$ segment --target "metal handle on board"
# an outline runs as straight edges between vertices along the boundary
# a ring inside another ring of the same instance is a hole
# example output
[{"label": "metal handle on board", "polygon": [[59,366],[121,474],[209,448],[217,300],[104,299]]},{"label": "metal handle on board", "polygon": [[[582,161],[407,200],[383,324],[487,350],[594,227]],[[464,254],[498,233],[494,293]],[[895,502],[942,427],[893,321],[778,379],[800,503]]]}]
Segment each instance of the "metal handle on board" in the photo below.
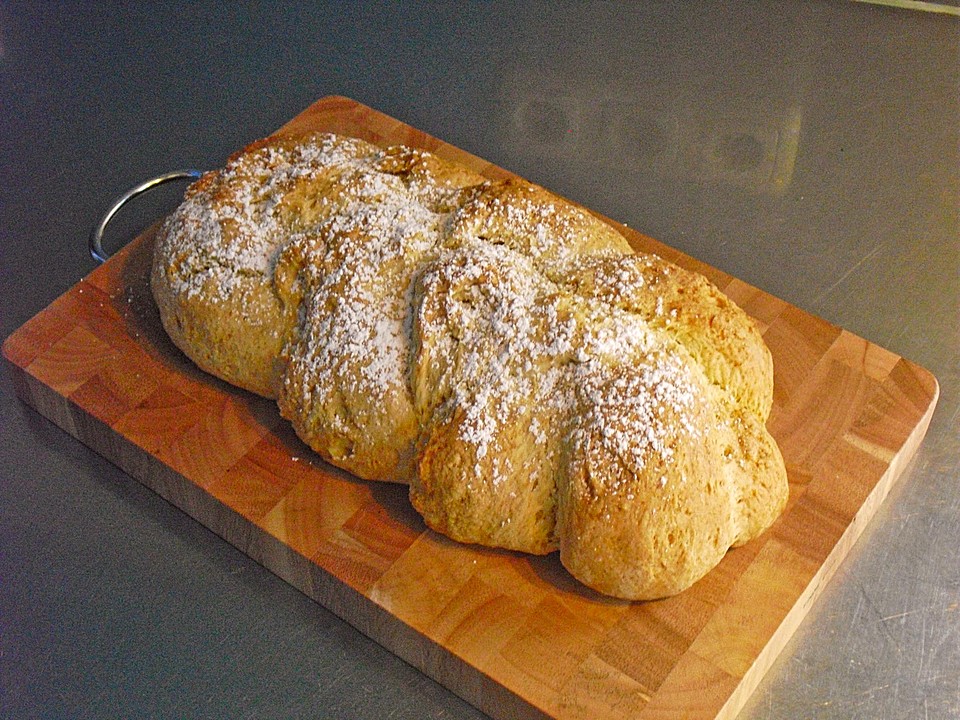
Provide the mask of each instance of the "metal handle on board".
[{"label": "metal handle on board", "polygon": [[185,179],[198,179],[204,172],[192,168],[172,171],[149,179],[132,188],[116,199],[90,233],[88,244],[90,255],[101,264],[111,256],[103,250],[102,243],[105,230],[111,219],[127,202],[157,186],[174,180]]}]

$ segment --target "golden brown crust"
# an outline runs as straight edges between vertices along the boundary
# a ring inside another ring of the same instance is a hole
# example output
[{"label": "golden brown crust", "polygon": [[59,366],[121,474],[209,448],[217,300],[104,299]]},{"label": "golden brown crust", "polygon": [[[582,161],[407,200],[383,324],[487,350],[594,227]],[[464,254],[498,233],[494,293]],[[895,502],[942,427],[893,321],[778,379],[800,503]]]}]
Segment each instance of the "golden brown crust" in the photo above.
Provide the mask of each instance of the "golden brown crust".
[{"label": "golden brown crust", "polygon": [[207,174],[188,191],[184,203],[165,225],[157,242],[152,284],[165,327],[177,344],[204,369],[232,383],[277,399],[281,413],[308,444],[329,461],[363,478],[409,483],[411,501],[430,527],[457,540],[541,554],[559,549],[561,561],[580,581],[606,594],[637,600],[679,593],[714,566],[729,547],[751,540],[773,522],[787,501],[786,471],[776,444],[764,426],[772,401],[772,359],[751,319],[706,279],[655,256],[632,253],[622,235],[588,213],[523,180],[490,181],[428,153],[404,147],[381,149],[354,139],[320,134],[298,139],[267,139],[234,156],[222,171]]},{"label": "golden brown crust", "polygon": [[[569,473],[560,502],[561,561],[576,577],[600,592],[635,599],[649,599],[671,595],[684,589],[718,562],[732,542],[730,487],[722,481],[716,429],[718,419],[705,381],[695,364],[677,363],[678,349],[665,349],[649,354],[633,365],[621,365],[598,374],[590,384],[595,401],[587,403],[570,452]],[[647,424],[656,430],[652,437],[638,436],[632,429],[637,414],[647,415]],[[669,396],[661,402],[657,395]]]},{"label": "golden brown crust", "polygon": [[472,187],[463,197],[461,204],[452,217],[450,230],[444,244],[449,248],[479,242],[506,246],[520,255],[530,258],[541,273],[554,280],[561,276],[572,263],[588,258],[615,257],[632,251],[623,236],[607,224],[540,187],[518,178],[505,179]]},{"label": "golden brown crust", "polygon": [[375,154],[376,147],[357,140],[334,140],[326,135],[301,141],[292,139],[260,140],[234,156],[222,170],[206,173],[188,189],[184,201],[163,225],[157,237],[151,283],[165,329],[177,345],[202,368],[224,380],[267,397],[276,397],[279,383],[277,359],[295,327],[297,308],[280,297],[273,286],[274,257],[297,231],[316,222],[323,208],[317,204],[298,203],[296,199],[328,196],[331,175],[336,176],[344,163]]},{"label": "golden brown crust", "polygon": [[414,346],[412,384],[421,427],[417,472],[411,483],[411,500],[429,526],[458,540],[541,554],[556,550],[554,501],[557,459],[545,433],[560,421],[556,407],[530,402],[533,398],[551,395],[553,357],[544,351],[539,339],[548,336],[547,315],[552,284],[535,273],[529,259],[503,246],[481,245],[445,253],[424,268],[415,290]]},{"label": "golden brown crust", "polygon": [[685,269],[654,255],[637,253],[609,259],[589,259],[578,264],[577,270],[569,275],[568,280],[574,291],[639,315],[650,325],[678,341],[692,353],[711,381],[734,395],[738,404],[748,408],[764,419],[769,415],[773,398],[773,368],[771,355],[751,318],[702,275]]}]

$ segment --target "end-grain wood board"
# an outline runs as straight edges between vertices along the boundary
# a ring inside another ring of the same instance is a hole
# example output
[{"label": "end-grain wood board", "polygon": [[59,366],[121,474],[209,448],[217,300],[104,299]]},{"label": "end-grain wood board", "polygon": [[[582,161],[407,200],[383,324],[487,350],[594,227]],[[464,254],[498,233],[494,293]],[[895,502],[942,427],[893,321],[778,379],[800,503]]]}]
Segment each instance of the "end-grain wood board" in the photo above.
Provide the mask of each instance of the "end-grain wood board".
[{"label": "end-grain wood board", "polygon": [[[921,442],[936,404],[938,385],[930,373],[899,356],[625,227],[617,226],[638,250],[654,252],[707,276],[758,321],[775,361],[775,402],[769,426],[786,456],[791,497],[786,512],[764,536],[727,554],[718,567],[684,593],[660,602],[630,603],[603,598],[571,580],[554,556],[536,557],[457,544],[426,529],[408,503],[405,487],[356,480],[313,457],[279,417],[274,404],[208,377],[187,361],[165,336],[149,292],[147,277],[155,228],[144,233],[9,337],[2,349],[22,400],[285,580],[491,716],[499,718],[729,718],[736,715],[836,569]],[[352,100],[333,96],[318,101],[277,132],[291,135],[309,130],[337,131],[382,144],[404,143],[465,164],[494,179],[509,173]]]}]

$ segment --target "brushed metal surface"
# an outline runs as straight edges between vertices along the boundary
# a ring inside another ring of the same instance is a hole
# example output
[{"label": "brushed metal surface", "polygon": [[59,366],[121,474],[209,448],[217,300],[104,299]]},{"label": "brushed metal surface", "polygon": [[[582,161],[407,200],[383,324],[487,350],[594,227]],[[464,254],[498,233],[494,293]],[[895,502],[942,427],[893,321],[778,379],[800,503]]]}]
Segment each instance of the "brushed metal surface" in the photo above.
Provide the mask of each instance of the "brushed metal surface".
[{"label": "brushed metal surface", "polygon": [[[230,152],[278,126],[323,94],[349,95],[683,250],[932,370],[941,384],[939,407],[915,461],[742,714],[744,718],[952,718],[960,715],[960,166],[960,21],[945,13],[844,2],[718,4],[487,4],[254,6],[128,7],[15,3],[0,5],[0,169],[0,219],[3,229],[0,329],[5,337],[93,267],[84,244],[90,228],[113,197],[147,177],[179,166],[215,167]],[[0,717],[481,717],[476,711],[292,590],[16,401],[6,375],[0,382]],[[174,206],[174,187],[121,212],[104,243],[118,245]]]}]

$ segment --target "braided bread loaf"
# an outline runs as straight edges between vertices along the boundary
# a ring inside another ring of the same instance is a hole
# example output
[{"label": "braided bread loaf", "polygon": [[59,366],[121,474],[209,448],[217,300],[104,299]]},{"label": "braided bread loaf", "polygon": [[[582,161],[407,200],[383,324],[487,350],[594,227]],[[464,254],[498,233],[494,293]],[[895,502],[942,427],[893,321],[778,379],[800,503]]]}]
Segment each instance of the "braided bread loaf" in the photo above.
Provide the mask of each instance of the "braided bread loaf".
[{"label": "braided bread loaf", "polygon": [[193,184],[158,234],[151,284],[168,335],[199,367],[231,383],[276,400],[300,437],[326,460],[360,477],[408,484],[412,503],[430,527],[457,540],[539,554],[560,550],[560,560],[577,579],[603,593],[627,599],[651,599],[680,592],[716,565],[730,547],[748,541],[769,526],[785,506],[788,488],[782,457],[764,425],[772,403],[772,356],[749,318],[703,277],[651,255],[636,254],[613,228],[541,188],[520,180],[492,181],[424,152],[400,146],[384,149],[354,138],[318,135],[260,140]]}]

